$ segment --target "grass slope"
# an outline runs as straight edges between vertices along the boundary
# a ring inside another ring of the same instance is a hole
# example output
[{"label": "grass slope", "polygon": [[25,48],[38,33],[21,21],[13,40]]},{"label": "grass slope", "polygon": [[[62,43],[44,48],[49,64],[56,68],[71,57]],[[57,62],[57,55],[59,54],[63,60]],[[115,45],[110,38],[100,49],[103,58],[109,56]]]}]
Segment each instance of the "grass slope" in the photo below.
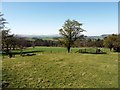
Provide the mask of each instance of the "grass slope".
[{"label": "grass slope", "polygon": [[[9,84],[5,86],[8,88],[117,88],[118,86],[118,55],[117,53],[109,52],[106,54],[89,54],[71,53],[69,54],[64,52],[60,52],[50,53],[46,51],[50,51],[51,48],[44,49],[47,47],[42,47],[41,50],[42,50],[46,53],[40,52],[38,53],[34,56],[29,56],[21,57],[17,55],[15,58],[10,59],[6,57],[5,56],[2,62],[2,64],[3,75],[2,76],[3,80],[3,84],[7,83]],[[67,49],[61,48],[55,48],[51,50],[54,51],[63,51]]]}]

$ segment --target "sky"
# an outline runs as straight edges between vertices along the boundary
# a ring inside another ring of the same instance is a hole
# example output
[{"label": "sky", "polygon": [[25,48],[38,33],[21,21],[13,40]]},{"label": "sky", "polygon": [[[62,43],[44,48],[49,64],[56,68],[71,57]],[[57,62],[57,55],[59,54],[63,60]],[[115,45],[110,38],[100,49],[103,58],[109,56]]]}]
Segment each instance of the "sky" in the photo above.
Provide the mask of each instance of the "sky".
[{"label": "sky", "polygon": [[119,0],[2,0],[2,2],[119,2]]},{"label": "sky", "polygon": [[62,28],[63,25],[65,21],[69,19],[71,20],[75,20],[83,24],[82,28],[86,30],[83,34],[90,36],[92,35],[93,36],[99,35],[106,34],[118,33],[118,3],[116,2],[3,2],[2,5],[2,13],[4,13],[4,18],[10,23],[6,26],[10,28],[12,33],[17,34],[23,34],[34,35],[32,34],[39,35],[46,35],[59,34],[59,29]]}]

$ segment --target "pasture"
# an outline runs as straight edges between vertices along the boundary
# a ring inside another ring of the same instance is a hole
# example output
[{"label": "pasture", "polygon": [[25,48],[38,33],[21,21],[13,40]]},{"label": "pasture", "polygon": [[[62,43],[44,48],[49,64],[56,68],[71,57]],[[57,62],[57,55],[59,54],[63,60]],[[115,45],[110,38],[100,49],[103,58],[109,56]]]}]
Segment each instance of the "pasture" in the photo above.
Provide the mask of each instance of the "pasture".
[{"label": "pasture", "polygon": [[[74,53],[79,50],[77,49],[79,48],[72,48],[71,53],[67,53],[66,48],[54,47],[37,47],[33,48],[28,48],[23,51],[25,52],[34,53],[37,55],[29,56],[25,56],[23,57],[18,54],[13,58],[9,58],[5,55],[2,61],[2,79],[3,87],[6,88],[117,88],[118,86],[118,53],[112,52],[111,52],[107,49],[102,48],[102,50],[107,52],[107,54],[90,54]],[[94,50],[94,48],[90,48],[90,50]],[[17,54],[18,51],[13,51]]]}]

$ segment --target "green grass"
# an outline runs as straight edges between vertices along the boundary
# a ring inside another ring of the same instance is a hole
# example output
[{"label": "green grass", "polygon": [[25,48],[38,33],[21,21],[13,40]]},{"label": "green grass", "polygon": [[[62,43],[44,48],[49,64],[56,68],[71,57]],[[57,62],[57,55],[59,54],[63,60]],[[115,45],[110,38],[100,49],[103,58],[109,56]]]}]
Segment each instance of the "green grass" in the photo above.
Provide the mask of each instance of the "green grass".
[{"label": "green grass", "polygon": [[[36,46],[35,48],[31,47],[27,48],[23,50],[23,53],[36,53],[40,52],[45,53],[59,53],[63,52],[67,53],[67,49],[63,47],[48,47]],[[85,48],[87,52],[91,52],[92,53],[93,51],[93,54],[96,50],[96,48],[88,47],[84,47],[80,48],[71,48],[71,53],[75,53],[76,52],[80,49],[82,49],[84,51]],[[110,51],[108,49],[104,48],[100,48],[101,50],[105,52],[109,52],[110,54]],[[11,52],[15,53],[13,54],[20,54],[20,50],[15,50]]]},{"label": "green grass", "polygon": [[[23,48],[23,53],[41,53],[39,52],[44,53],[59,53],[63,52],[67,53],[67,49],[62,47],[41,47],[43,46],[39,47],[36,46],[35,48],[31,47],[24,49]],[[20,50],[16,50],[12,51],[12,53],[16,54],[20,54]],[[79,50],[78,48],[71,48],[71,52],[75,52]],[[6,55],[5,52],[4,54]]]},{"label": "green grass", "polygon": [[107,54],[87,54],[73,53],[75,52],[79,49],[77,48],[72,48],[72,53],[69,54],[67,53],[65,48],[47,47],[37,47],[35,48],[29,48],[25,50],[27,51],[32,50],[45,51],[43,52],[36,52],[36,55],[34,56],[28,56],[22,57],[18,55],[17,54],[15,58],[8,59],[7,56],[5,56],[2,62],[2,66],[3,74],[2,72],[3,83],[7,83],[10,84],[5,87],[9,88],[117,88],[118,86],[118,54],[113,52],[109,52],[108,48],[103,50],[107,51]]}]

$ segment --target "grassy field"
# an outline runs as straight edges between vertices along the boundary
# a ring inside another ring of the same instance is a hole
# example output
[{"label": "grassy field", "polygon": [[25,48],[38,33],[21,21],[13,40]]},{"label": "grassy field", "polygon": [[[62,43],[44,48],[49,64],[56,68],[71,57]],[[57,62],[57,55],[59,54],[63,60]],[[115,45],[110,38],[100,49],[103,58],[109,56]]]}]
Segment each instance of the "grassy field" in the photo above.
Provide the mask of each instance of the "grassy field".
[{"label": "grassy field", "polygon": [[[41,53],[39,52],[44,53],[62,53],[60,52],[64,53],[63,52],[66,53],[67,53],[67,49],[63,47],[44,47],[40,46],[42,47],[37,46],[34,48],[32,47],[24,49],[23,52],[24,53]],[[83,49],[84,52],[84,49],[87,49],[88,52],[95,52],[96,48],[88,47],[83,47],[81,48],[71,48],[71,53],[74,53],[78,51],[79,49]],[[105,52],[109,52],[110,54],[110,51],[108,49],[104,48],[100,48],[101,50]],[[13,53],[16,54],[20,54],[20,50],[14,50]]]},{"label": "grassy field", "polygon": [[107,52],[107,54],[89,54],[73,53],[79,50],[77,49],[79,48],[72,48],[72,53],[67,53],[65,48],[55,47],[37,47],[35,48],[28,48],[23,52],[39,51],[37,52],[33,52],[37,54],[33,56],[27,56],[21,57],[20,55],[16,55],[15,58],[13,58],[9,59],[6,55],[3,59],[2,64],[2,73],[3,83],[4,87],[11,88],[117,88],[118,86],[118,53],[113,52],[109,52],[109,50],[107,49],[101,49]]}]

